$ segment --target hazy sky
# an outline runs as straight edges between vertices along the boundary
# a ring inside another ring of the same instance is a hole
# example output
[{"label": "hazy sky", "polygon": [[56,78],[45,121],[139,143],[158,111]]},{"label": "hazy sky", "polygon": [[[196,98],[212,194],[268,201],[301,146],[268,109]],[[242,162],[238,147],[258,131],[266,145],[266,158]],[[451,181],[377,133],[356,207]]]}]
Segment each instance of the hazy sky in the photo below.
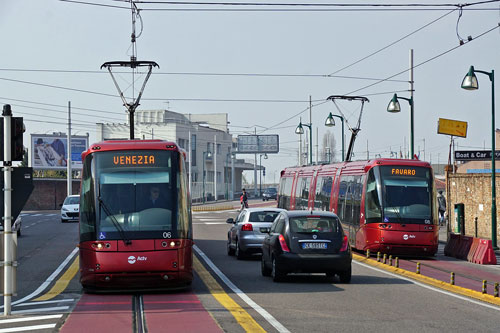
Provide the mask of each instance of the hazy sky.
[{"label": "hazy sky", "polygon": [[[396,115],[385,111],[394,92],[409,98],[409,50],[414,49],[415,111],[415,151],[427,160],[444,162],[448,157],[449,136],[436,134],[438,117],[469,122],[467,138],[457,140],[460,149],[489,149],[491,145],[491,85],[487,76],[478,74],[480,89],[472,92],[461,89],[460,84],[470,65],[483,71],[500,70],[500,1],[466,8],[483,10],[463,10],[457,27],[460,11],[447,6],[437,10],[380,10],[363,10],[347,7],[313,7],[253,7],[147,4],[137,3],[142,21],[137,20],[136,31],[142,33],[137,42],[138,60],[156,61],[159,65],[146,87],[140,109],[168,109],[182,113],[228,113],[232,134],[259,133],[280,135],[281,152],[262,162],[268,171],[268,180],[282,168],[297,163],[298,136],[293,132],[301,116],[304,123],[309,123],[309,95],[313,101],[312,116],[314,146],[318,127],[320,142],[327,129],[323,124],[329,112],[339,114],[331,102],[323,103],[328,96],[352,94],[369,97],[361,122],[361,131],[356,142],[354,159],[366,158],[367,146],[372,158],[377,154],[388,157],[391,151],[407,150],[409,135],[409,104],[401,99],[402,112]],[[99,68],[105,61],[128,60],[131,54],[131,10],[127,9],[89,5],[91,3],[130,8],[126,1],[88,0],[85,4],[48,0],[1,0],[0,5],[1,52],[0,79],[0,102],[12,104],[14,115],[25,117],[27,144],[31,133],[66,132],[66,105],[71,100],[75,134],[90,133],[91,141],[95,140],[95,122],[125,122],[126,113],[109,74]],[[353,127],[357,121],[360,103],[345,101],[339,105]],[[119,78],[121,87],[127,87],[126,96],[132,96],[130,73],[120,73]],[[337,157],[340,158],[341,126],[330,129],[337,142]],[[460,47],[456,30],[461,38],[473,37],[471,41]],[[313,3],[339,4],[347,1],[317,0]],[[426,3],[417,1],[387,1],[391,4]],[[497,74],[496,94],[500,97],[500,74]],[[344,68],[383,48],[385,49],[349,67]],[[136,82],[136,92],[143,80],[140,76]],[[252,74],[248,75],[198,75],[209,74]],[[270,8],[274,11],[247,11]],[[392,81],[380,82],[376,79],[388,78]],[[214,11],[219,8],[233,9],[229,11]],[[364,4],[383,2],[358,1]]]}]

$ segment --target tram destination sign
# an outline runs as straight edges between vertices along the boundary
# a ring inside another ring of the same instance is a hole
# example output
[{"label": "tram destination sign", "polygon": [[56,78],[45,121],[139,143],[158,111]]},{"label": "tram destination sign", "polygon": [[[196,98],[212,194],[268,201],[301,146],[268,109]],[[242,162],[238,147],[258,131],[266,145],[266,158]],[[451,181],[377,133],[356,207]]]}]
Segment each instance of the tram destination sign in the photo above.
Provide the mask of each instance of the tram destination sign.
[{"label": "tram destination sign", "polygon": [[[489,150],[478,150],[474,151],[455,151],[455,160],[468,161],[470,161],[491,160],[491,151]],[[496,151],[495,152],[495,160],[500,160],[500,151],[498,150]]]},{"label": "tram destination sign", "polygon": [[247,154],[270,153],[279,153],[279,135],[239,135],[237,140],[238,142],[238,149],[237,153]]}]

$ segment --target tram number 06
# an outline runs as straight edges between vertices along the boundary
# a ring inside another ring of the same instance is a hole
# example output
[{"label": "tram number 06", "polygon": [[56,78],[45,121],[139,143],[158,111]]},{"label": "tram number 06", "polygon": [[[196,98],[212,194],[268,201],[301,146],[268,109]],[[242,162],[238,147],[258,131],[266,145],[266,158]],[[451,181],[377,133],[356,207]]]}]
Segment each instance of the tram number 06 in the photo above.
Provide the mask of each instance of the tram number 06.
[{"label": "tram number 06", "polygon": [[171,238],[172,236],[171,232],[163,232],[163,238]]}]

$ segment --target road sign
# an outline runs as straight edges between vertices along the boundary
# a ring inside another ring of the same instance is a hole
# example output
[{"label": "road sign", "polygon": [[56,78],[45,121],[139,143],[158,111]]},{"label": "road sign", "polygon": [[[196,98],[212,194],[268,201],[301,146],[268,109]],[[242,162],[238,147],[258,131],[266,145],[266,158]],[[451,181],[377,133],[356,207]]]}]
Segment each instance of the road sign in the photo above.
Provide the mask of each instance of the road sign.
[{"label": "road sign", "polygon": [[239,135],[237,141],[238,139],[238,149],[237,153],[253,154],[266,153],[279,153],[279,135]]},{"label": "road sign", "polygon": [[[32,175],[34,170],[30,167],[12,167],[12,206],[11,210],[12,216],[12,222],[14,222],[20,213],[32,192],[34,188]],[[3,203],[0,207],[0,216],[4,216],[4,206]],[[4,203],[3,202],[4,198],[4,191],[2,190],[0,193],[0,202]],[[4,188],[4,180],[2,176],[0,180],[0,185],[2,189]]]},{"label": "road sign", "polygon": [[[455,160],[466,161],[472,161],[491,160],[491,150],[474,150],[472,151],[455,151]],[[500,160],[500,151],[496,150],[498,151],[495,151],[495,160]]]},{"label": "road sign", "polygon": [[441,118],[439,118],[438,123],[438,128],[437,133],[439,134],[443,134],[462,137],[466,137],[467,133],[467,122],[447,119]]}]

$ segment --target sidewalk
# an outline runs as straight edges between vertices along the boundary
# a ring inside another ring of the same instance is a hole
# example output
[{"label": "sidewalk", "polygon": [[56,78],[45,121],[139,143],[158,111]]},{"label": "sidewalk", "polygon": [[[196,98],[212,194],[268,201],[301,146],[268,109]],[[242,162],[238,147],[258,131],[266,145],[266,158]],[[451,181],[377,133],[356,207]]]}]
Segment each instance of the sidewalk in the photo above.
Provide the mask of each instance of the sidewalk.
[{"label": "sidewalk", "polygon": [[[202,203],[192,203],[193,211],[212,211],[240,209],[241,205],[239,200],[235,200],[231,201],[227,200],[221,200],[217,201],[214,201]],[[277,201],[273,200],[269,201],[264,201],[261,199],[249,199],[248,202],[250,208],[257,207],[276,207]]]}]

